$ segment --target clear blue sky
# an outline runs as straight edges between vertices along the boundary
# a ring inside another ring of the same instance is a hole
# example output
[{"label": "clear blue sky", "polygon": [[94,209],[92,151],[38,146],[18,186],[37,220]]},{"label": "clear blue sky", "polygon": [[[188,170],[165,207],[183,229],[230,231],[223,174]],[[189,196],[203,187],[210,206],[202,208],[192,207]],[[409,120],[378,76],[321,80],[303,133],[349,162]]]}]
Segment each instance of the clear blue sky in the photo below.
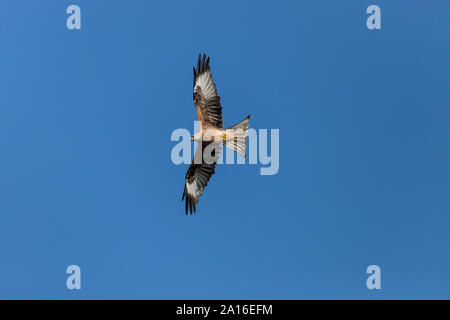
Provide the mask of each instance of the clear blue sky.
[{"label": "clear blue sky", "polygon": [[[5,0],[0,6],[0,298],[115,299],[215,299],[220,298],[253,299],[354,298],[364,299],[417,298],[450,298],[450,61],[450,5],[448,1],[126,1]],[[187,165],[174,166],[170,159],[172,129],[192,128],[195,112],[192,101],[192,68],[200,51],[210,55],[212,69],[222,100],[226,127],[252,113],[252,128],[280,128],[280,172],[274,176],[260,176],[258,165],[220,166],[199,202],[199,214],[186,217],[181,197]],[[66,30],[66,6],[77,3],[82,9],[82,31]],[[65,269],[73,263],[82,267],[82,290],[67,291]],[[371,31],[366,28],[366,7],[377,3],[382,9],[382,30]],[[382,267],[381,291],[366,289],[366,267],[372,264]]]}]

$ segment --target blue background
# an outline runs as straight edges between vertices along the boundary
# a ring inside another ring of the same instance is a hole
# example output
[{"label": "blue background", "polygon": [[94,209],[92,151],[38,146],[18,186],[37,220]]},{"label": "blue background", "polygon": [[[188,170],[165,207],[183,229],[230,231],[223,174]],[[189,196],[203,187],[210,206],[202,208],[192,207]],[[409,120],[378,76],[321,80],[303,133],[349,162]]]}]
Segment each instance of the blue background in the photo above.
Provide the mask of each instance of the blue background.
[{"label": "blue background", "polygon": [[[7,1],[0,4],[0,298],[83,299],[212,299],[223,298],[248,299],[332,299],[450,298],[450,138],[450,26],[448,1],[102,1]],[[226,127],[252,113],[252,128],[280,128],[280,172],[273,176],[260,176],[260,165],[219,166],[199,203],[197,216],[186,216],[181,198],[187,165],[175,166],[170,159],[172,131],[177,128],[193,129],[192,68],[200,51],[210,54],[212,71],[222,99]],[[82,290],[66,290],[66,267],[74,263],[82,267]],[[66,7],[72,3],[82,7],[82,30],[66,29]],[[366,9],[371,3],[381,6],[382,30],[367,30]],[[366,267],[372,264],[381,266],[381,290],[366,289]]]}]

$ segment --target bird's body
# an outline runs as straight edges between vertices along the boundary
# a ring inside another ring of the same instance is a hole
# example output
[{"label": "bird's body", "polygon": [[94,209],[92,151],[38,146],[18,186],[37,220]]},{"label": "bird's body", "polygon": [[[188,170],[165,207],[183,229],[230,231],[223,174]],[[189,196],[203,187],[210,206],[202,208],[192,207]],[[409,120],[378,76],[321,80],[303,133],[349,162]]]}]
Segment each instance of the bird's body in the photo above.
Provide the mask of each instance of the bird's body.
[{"label": "bird's body", "polygon": [[212,128],[211,128],[204,130],[200,129],[200,131],[194,134],[193,139],[193,141],[197,142],[208,141],[218,141],[218,137],[220,139],[224,137],[226,137],[226,131],[222,129]]},{"label": "bird's body", "polygon": [[198,142],[198,144],[193,161],[186,174],[184,190],[182,200],[186,197],[186,214],[196,212],[196,206],[200,197],[210,178],[215,173],[215,167],[223,145],[235,151],[245,157],[246,143],[249,116],[237,124],[227,129],[223,129],[222,116],[222,108],[215,84],[210,71],[209,61],[209,57],[199,55],[197,68],[194,67],[194,81],[193,98],[197,113],[197,118],[200,123],[199,132],[195,133],[191,140]]}]

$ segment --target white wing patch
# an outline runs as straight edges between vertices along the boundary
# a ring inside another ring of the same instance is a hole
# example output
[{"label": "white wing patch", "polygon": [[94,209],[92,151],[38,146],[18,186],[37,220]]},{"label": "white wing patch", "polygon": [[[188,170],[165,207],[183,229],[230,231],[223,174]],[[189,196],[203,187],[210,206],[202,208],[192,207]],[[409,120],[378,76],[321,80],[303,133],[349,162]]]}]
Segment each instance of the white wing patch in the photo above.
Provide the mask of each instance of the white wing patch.
[{"label": "white wing patch", "polygon": [[194,180],[190,185],[187,179],[186,181],[186,188],[187,192],[190,196],[194,198],[198,198],[201,194],[202,192],[203,191],[198,188],[197,180]]},{"label": "white wing patch", "polygon": [[196,82],[196,86],[200,87],[204,99],[207,100],[216,96],[217,96],[217,91],[216,86],[215,86],[210,72],[208,71],[209,72],[205,72],[200,75],[199,76]]}]

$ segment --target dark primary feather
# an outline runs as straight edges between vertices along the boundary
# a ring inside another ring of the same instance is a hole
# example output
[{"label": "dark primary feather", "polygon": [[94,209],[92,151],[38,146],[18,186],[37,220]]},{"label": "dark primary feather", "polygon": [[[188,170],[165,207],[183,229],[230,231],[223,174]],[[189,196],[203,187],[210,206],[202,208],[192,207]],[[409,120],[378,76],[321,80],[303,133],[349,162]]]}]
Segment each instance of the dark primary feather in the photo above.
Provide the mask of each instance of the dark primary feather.
[{"label": "dark primary feather", "polygon": [[196,85],[197,78],[205,72],[210,72],[210,68],[209,63],[210,59],[209,57],[206,59],[206,54],[203,54],[203,59],[201,54],[199,54],[197,65],[197,68],[194,67],[194,82],[193,86],[195,89],[195,83]]}]

